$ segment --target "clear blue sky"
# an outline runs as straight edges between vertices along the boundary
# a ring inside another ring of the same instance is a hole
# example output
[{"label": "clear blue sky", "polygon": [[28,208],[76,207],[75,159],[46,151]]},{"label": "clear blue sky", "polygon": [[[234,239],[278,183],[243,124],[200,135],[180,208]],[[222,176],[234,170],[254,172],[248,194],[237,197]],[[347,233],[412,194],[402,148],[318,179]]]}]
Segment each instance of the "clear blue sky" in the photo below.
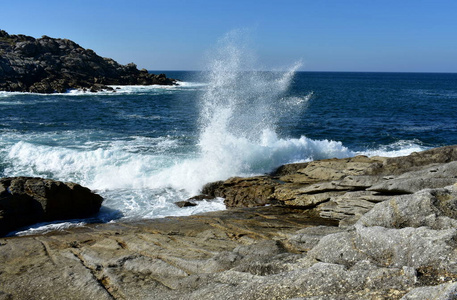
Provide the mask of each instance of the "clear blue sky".
[{"label": "clear blue sky", "polygon": [[154,70],[200,70],[204,65],[205,54],[226,33],[234,29],[247,28],[252,31],[252,44],[262,65],[268,68],[289,65],[301,59],[304,63],[300,70],[309,71],[384,71],[415,72],[457,72],[457,0],[262,0],[171,0],[129,0],[2,0],[0,11],[0,28],[12,34],[24,34],[38,37],[45,35],[73,40],[85,48],[91,48],[101,56],[113,58],[121,63],[135,62],[139,67]]}]

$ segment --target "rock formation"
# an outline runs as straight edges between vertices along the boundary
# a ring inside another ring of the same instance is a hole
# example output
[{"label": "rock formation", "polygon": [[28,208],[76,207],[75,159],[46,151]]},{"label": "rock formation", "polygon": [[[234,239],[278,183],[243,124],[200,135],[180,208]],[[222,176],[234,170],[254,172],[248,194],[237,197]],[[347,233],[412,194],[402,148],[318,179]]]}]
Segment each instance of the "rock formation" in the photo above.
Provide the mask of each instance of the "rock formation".
[{"label": "rock formation", "polygon": [[101,196],[93,193],[88,189],[77,184],[73,183],[65,183],[48,179],[25,177],[15,177],[13,178],[4,178],[0,179],[0,236],[26,225],[30,225],[38,222],[60,220],[76,218],[84,218],[92,215],[98,212],[103,200]]},{"label": "rock formation", "polygon": [[341,225],[354,223],[377,203],[390,199],[396,195],[411,194],[426,188],[441,188],[457,182],[457,147],[449,146],[412,154],[408,156],[391,158],[358,156],[344,159],[330,159],[282,166],[271,175],[246,178],[231,178],[227,180],[208,184],[203,189],[203,193],[209,196],[225,198],[226,207],[249,207],[267,205],[271,205],[300,208],[314,211],[322,217],[340,221]]},{"label": "rock formation", "polygon": [[4,31],[0,30],[0,91],[13,91],[43,93],[65,92],[69,89],[86,89],[94,92],[104,89],[111,89],[106,85],[150,85],[154,84],[165,85],[175,84],[176,80],[168,78],[163,74],[157,75],[149,74],[147,70],[138,70],[135,64],[121,65],[112,59],[100,57],[92,50],[83,48],[74,42],[67,39],[57,39],[44,36],[38,39],[23,35],[10,35]]},{"label": "rock formation", "polygon": [[327,160],[283,166],[272,175],[241,179],[237,178],[208,185],[205,189],[207,193],[226,197],[227,204],[235,207],[222,211],[186,217],[175,217],[137,222],[94,224],[38,236],[0,238],[0,299],[237,299],[305,299],[309,300],[332,299],[457,299],[457,170],[457,146],[434,149],[399,158],[361,157]]}]

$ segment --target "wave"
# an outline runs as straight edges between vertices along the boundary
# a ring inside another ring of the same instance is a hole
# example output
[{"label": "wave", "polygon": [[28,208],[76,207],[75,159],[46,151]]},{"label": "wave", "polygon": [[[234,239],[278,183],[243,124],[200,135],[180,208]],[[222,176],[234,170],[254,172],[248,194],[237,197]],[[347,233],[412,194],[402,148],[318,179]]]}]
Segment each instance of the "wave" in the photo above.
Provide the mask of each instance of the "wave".
[{"label": "wave", "polygon": [[418,152],[426,150],[432,148],[423,145],[419,140],[401,140],[391,144],[378,146],[377,148],[369,149],[362,151],[355,152],[355,154],[360,155],[365,155],[370,157],[374,156],[393,157],[406,156],[414,152]]},{"label": "wave", "polygon": [[[51,145],[53,135],[36,136],[33,142],[19,141],[3,147],[4,158],[7,163],[3,172],[5,176],[18,176],[22,175],[48,177],[65,181],[75,181],[96,190],[129,189],[161,189],[170,188],[186,191],[188,195],[198,193],[199,189],[207,182],[224,179],[233,176],[246,176],[269,172],[277,166],[287,163],[333,157],[346,157],[355,154],[338,142],[323,140],[314,140],[303,137],[296,139],[281,139],[273,132],[264,129],[260,142],[253,142],[248,139],[231,135],[211,137],[213,149],[206,148],[207,152],[202,153],[186,152],[179,140],[168,137],[155,138],[133,137],[127,140],[86,142],[76,145]],[[62,142],[80,134],[70,132],[59,142]],[[36,144],[40,141],[47,141],[48,145]]]}]

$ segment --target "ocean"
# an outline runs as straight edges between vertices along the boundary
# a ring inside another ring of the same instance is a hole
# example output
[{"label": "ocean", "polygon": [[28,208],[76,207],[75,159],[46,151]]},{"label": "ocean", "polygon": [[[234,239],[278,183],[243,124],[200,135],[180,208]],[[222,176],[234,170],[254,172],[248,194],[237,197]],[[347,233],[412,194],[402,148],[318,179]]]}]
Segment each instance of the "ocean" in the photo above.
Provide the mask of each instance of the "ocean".
[{"label": "ocean", "polygon": [[35,176],[79,183],[102,195],[105,199],[100,214],[90,219],[38,224],[19,231],[19,235],[81,225],[88,222],[113,222],[170,216],[181,216],[224,209],[223,200],[205,201],[194,207],[178,208],[174,203],[198,194],[204,184],[234,176],[251,176],[270,172],[282,164],[336,157],[340,158],[358,155],[400,156],[434,147],[457,144],[457,74],[401,73],[297,72],[298,64],[281,71],[245,71],[237,54],[213,59],[205,71],[197,72],[164,71],[168,77],[181,79],[178,86],[131,86],[115,87],[117,92],[86,93],[79,91],[50,95],[0,92],[0,177]]}]

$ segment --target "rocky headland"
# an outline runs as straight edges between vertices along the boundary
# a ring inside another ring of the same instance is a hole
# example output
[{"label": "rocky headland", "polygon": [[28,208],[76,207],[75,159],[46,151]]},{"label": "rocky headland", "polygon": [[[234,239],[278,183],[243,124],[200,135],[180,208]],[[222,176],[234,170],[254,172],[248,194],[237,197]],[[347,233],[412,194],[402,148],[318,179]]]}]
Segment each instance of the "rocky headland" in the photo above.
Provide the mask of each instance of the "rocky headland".
[{"label": "rocky headland", "polygon": [[65,92],[70,89],[80,89],[94,92],[102,90],[112,90],[108,85],[171,85],[176,84],[176,80],[168,78],[163,74],[149,74],[146,69],[138,70],[136,64],[121,65],[112,59],[99,56],[92,49],[85,49],[71,40],[54,38],[43,36],[37,39],[24,35],[11,35],[0,29],[0,91],[11,91],[43,93]]},{"label": "rocky headland", "polygon": [[204,189],[205,195],[189,200],[195,205],[201,199],[215,196],[224,198],[229,209],[200,215],[108,224],[93,224],[37,236],[0,238],[0,299],[281,299],[457,299],[457,146],[450,146],[394,158],[357,156],[345,159],[331,159],[283,166],[270,175],[247,178],[233,178],[207,185]]}]

